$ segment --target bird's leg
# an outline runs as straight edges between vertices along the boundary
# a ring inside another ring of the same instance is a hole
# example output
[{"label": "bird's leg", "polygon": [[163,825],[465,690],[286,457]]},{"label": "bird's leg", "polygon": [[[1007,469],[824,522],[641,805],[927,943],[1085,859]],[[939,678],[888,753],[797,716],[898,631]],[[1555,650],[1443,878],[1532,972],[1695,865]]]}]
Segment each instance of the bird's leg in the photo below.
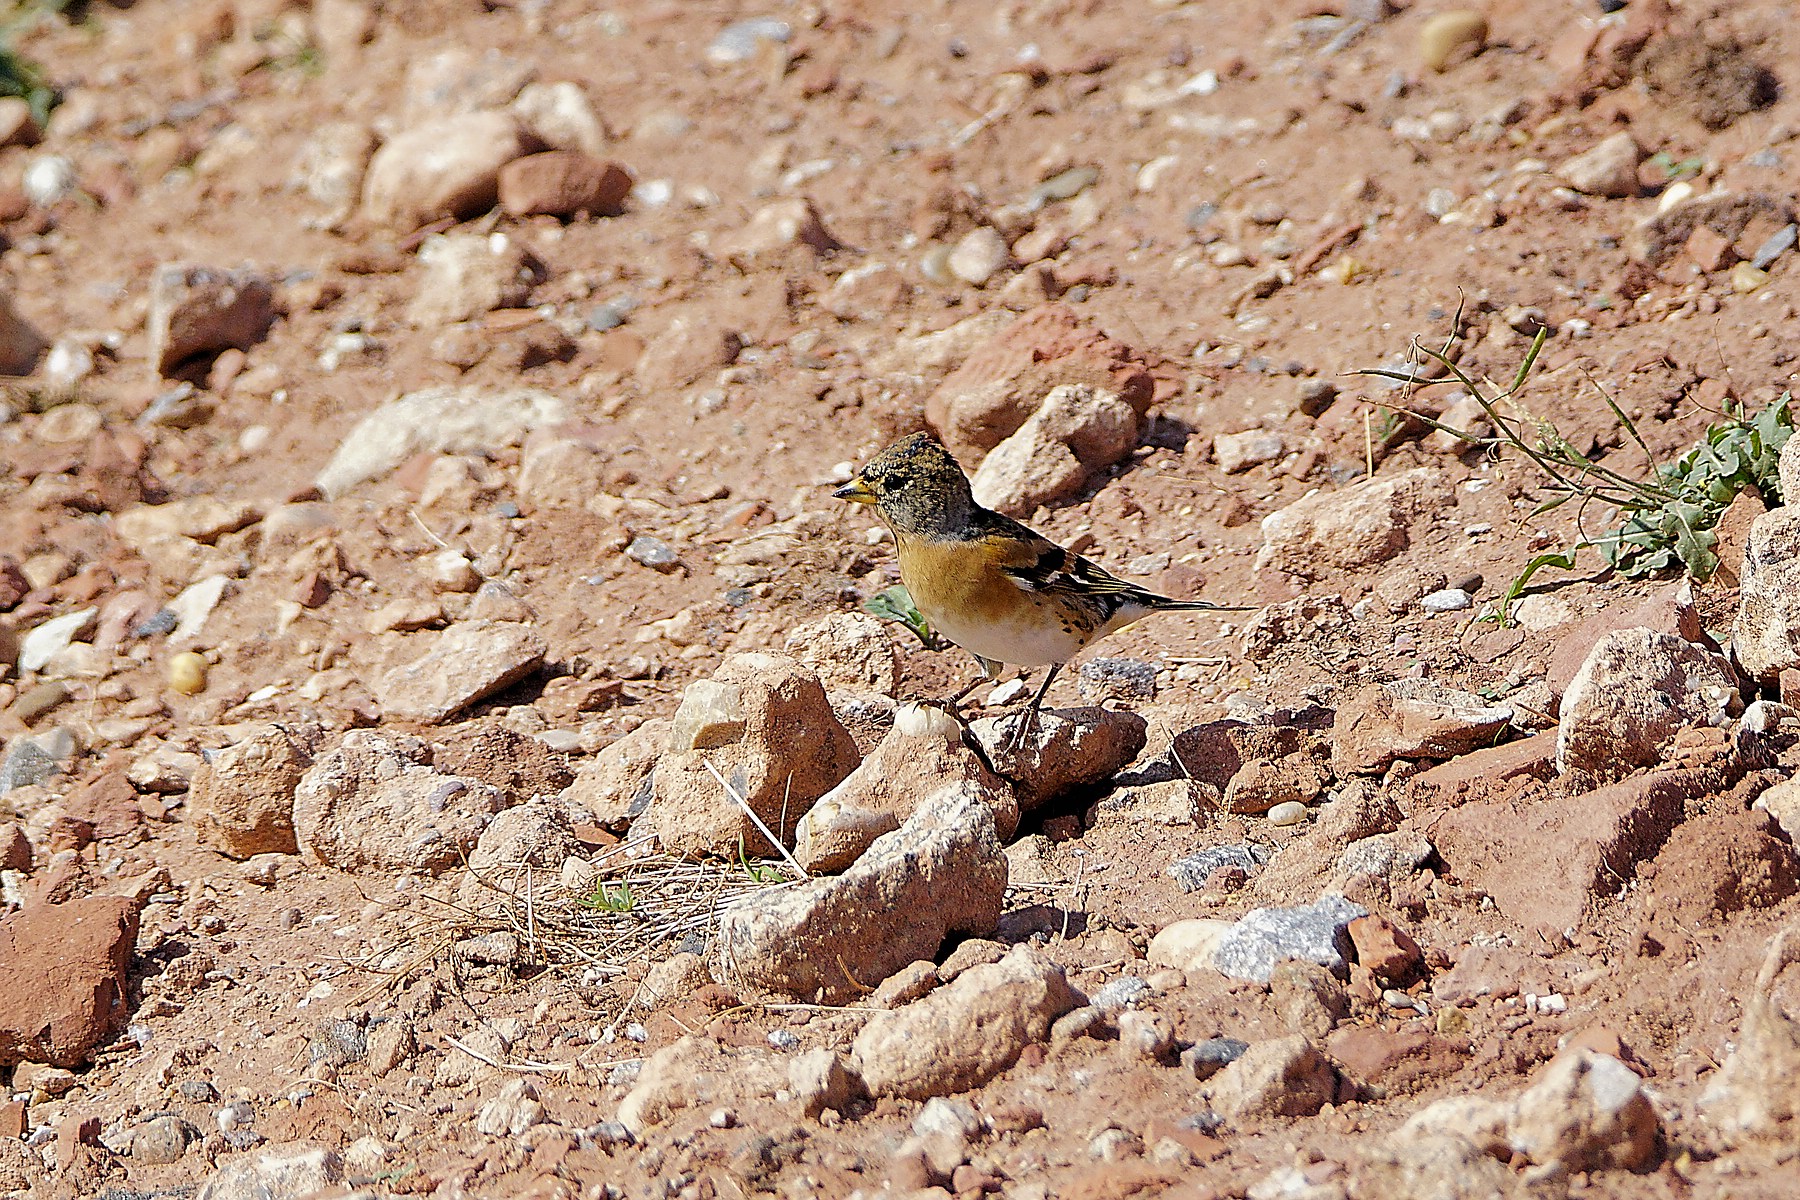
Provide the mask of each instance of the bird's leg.
[{"label": "bird's leg", "polygon": [[954,715],[957,711],[961,702],[977,688],[996,679],[1004,665],[978,656],[977,660],[983,673],[951,696],[940,702],[946,711]]},{"label": "bird's leg", "polygon": [[1049,667],[1042,683],[1031,701],[1021,715],[1019,723],[1005,742],[1008,753],[1016,753],[1037,726],[1037,717],[1041,704],[1060,668],[1061,663],[1053,663]]}]

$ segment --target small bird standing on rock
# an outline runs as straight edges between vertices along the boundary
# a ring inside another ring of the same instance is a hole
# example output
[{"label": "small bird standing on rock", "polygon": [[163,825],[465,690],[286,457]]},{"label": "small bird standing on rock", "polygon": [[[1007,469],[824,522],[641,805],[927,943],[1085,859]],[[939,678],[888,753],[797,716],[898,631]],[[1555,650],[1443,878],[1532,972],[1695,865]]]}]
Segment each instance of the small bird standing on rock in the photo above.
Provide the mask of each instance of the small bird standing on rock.
[{"label": "small bird standing on rock", "polygon": [[1014,520],[977,504],[963,470],[940,444],[920,432],[887,447],[833,494],[839,498],[873,505],[894,534],[901,576],[915,606],[935,630],[976,657],[984,674],[948,700],[953,706],[984,681],[997,679],[1007,663],[1023,668],[1050,667],[1010,741],[1016,749],[1029,734],[1044,696],[1061,666],[1091,643],[1155,611],[1248,611],[1244,608],[1168,598],[1121,579]]}]

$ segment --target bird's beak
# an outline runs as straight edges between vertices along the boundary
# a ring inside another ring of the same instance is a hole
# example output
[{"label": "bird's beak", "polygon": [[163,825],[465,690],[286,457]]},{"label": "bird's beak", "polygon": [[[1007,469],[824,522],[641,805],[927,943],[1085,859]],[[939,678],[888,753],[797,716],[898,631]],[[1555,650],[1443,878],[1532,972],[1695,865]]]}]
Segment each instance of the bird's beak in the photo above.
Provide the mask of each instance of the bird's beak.
[{"label": "bird's beak", "polygon": [[849,482],[835,490],[832,495],[836,498],[864,504],[873,504],[877,500],[875,493],[859,475],[853,478]]}]

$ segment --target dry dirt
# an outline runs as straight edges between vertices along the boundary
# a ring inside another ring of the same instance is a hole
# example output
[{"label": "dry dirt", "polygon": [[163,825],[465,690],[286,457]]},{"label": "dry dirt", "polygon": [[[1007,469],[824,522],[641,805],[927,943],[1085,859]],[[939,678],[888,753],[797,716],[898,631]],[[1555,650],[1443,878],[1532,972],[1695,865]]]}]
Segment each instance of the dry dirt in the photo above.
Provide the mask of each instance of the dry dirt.
[{"label": "dry dirt", "polygon": [[[549,669],[424,737],[462,743],[487,726],[575,731],[575,762],[676,702],[732,650],[778,648],[792,626],[859,603],[896,576],[869,516],[828,498],[843,469],[919,423],[932,369],[890,359],[896,340],[1059,298],[1152,366],[1156,409],[1143,448],[1073,502],[1035,513],[1033,525],[1167,591],[1253,605],[1334,593],[1351,605],[1402,570],[1473,586],[1481,606],[1537,551],[1572,538],[1575,512],[1533,516],[1539,479],[1515,457],[1455,457],[1387,429],[1365,367],[1395,364],[1465,311],[1465,372],[1509,381],[1528,344],[1526,306],[1553,328],[1527,397],[1541,415],[1637,464],[1594,388],[1607,388],[1660,456],[1686,448],[1729,400],[1760,408],[1793,385],[1796,255],[1747,295],[1682,251],[1653,269],[1629,258],[1630,231],[1656,210],[1662,163],[1697,165],[1700,185],[1792,197],[1800,178],[1800,104],[1785,73],[1800,55],[1787,5],[1630,1],[1621,18],[1694,45],[1608,60],[1590,46],[1600,7],[1568,0],[1493,5],[1487,48],[1437,74],[1419,64],[1425,2],[1357,26],[1381,4],[818,3],[770,8],[654,1],[605,9],[565,0],[146,2],[32,22],[16,41],[66,95],[43,145],[0,148],[6,283],[18,312],[51,339],[87,331],[99,365],[69,396],[22,380],[0,433],[0,551],[32,567],[36,584],[2,619],[16,628],[136,589],[155,605],[215,570],[234,578],[202,641],[210,679],[192,698],[165,685],[171,649],[152,636],[24,726],[18,677],[0,684],[0,737],[69,727],[84,747],[63,777],[0,801],[19,816],[158,750],[214,751],[267,722],[381,723],[366,682],[418,635],[364,632],[382,603],[430,596],[417,564],[442,543],[465,549],[504,592],[472,601],[533,622],[551,647]],[[880,1187],[917,1106],[886,1101],[814,1123],[776,1168],[745,1175],[739,1150],[796,1123],[776,1102],[745,1103],[724,1129],[694,1110],[617,1154],[478,1135],[472,1115],[506,1078],[434,1087],[447,1039],[510,1017],[527,1021],[513,1058],[580,1066],[535,1079],[553,1119],[573,1129],[612,1117],[604,1063],[652,1052],[695,1024],[749,1042],[789,1028],[807,1045],[842,1037],[832,1013],[680,1006],[647,1020],[646,1044],[592,1042],[614,1003],[565,970],[466,980],[425,942],[427,921],[384,880],[288,862],[265,886],[195,840],[180,792],[141,791],[147,824],[80,851],[94,891],[163,866],[173,888],[147,909],[131,970],[133,1022],[149,1039],[105,1046],[64,1095],[30,1097],[31,1127],[178,1112],[210,1132],[215,1108],[170,1090],[181,1079],[254,1101],[258,1134],[342,1146],[370,1134],[394,1147],[376,1185],[396,1193],[486,1196],[633,1194],[839,1196]],[[1382,902],[1442,970],[1477,944],[1519,947],[1512,983],[1561,982],[1566,1014],[1478,1003],[1458,1052],[1400,1088],[1194,1141],[1194,1164],[1092,1158],[1095,1137],[1194,1112],[1195,1083],[1089,1040],[1015,1069],[969,1098],[985,1113],[1035,1106],[1044,1129],[993,1135],[977,1156],[1001,1194],[1238,1196],[1276,1166],[1338,1163],[1432,1097],[1516,1092],[1566,1035],[1600,1025],[1625,1042],[1676,1123],[1655,1166],[1543,1184],[1593,1196],[1792,1195],[1792,1158],[1711,1150],[1691,1118],[1694,1099],[1725,1054],[1768,938],[1800,915],[1800,899],[1713,878],[1742,831],[1708,815],[1616,892],[1580,893],[1567,930],[1498,909],[1469,869],[1434,870]],[[579,82],[641,189],[614,218],[476,217],[466,227],[516,238],[544,265],[526,304],[481,318],[476,361],[462,367],[402,315],[421,279],[413,232],[329,217],[295,182],[308,140],[331,121],[401,128],[421,111],[505,100],[526,79]],[[208,496],[266,511],[299,499],[359,416],[403,391],[449,383],[537,386],[567,399],[622,505],[609,514],[515,499],[516,444],[471,454],[453,485],[428,488],[429,460],[333,499],[321,530],[226,532],[189,561],[145,561],[112,533],[111,514],[144,500]],[[1539,678],[1575,624],[1508,631],[1412,609],[1353,644],[1296,644],[1254,663],[1223,619],[1164,616],[1117,636],[1104,651],[1160,667],[1144,763],[1244,692],[1271,706],[1333,705],[1356,685],[1417,675],[1497,697]],[[1020,835],[1050,832],[1059,907],[1047,948],[1083,990],[1136,971],[1149,936],[1174,919],[1241,914],[1246,897],[1181,892],[1163,869],[1203,845],[1294,837],[1250,819],[1082,829],[1088,797],[1031,818]],[[1352,482],[1373,461],[1378,476],[1428,464],[1449,472],[1456,500],[1393,562],[1305,579],[1252,570],[1262,517],[1310,491]],[[281,316],[265,340],[195,375],[207,411],[183,428],[137,420],[170,385],[147,362],[146,299],[152,270],[169,261],[260,268],[278,279]],[[306,1051],[319,1019],[398,1005],[415,1021],[420,1054],[383,1078],[353,1063],[321,1080]],[[234,1152],[214,1135],[168,1166],[92,1151],[32,1195],[181,1194]],[[1057,230],[1050,256],[973,285],[928,279],[920,262],[987,219]],[[1158,1002],[1183,1040],[1285,1032],[1263,989],[1192,980]],[[1573,196],[1546,169],[1624,129],[1650,153],[1638,197]],[[720,252],[771,199],[808,195],[841,248]],[[1599,574],[1592,558],[1550,593],[1576,616],[1628,608],[1657,588]],[[765,525],[824,513],[760,581],[715,560]],[[709,63],[706,47],[730,21],[764,14],[791,23],[792,37],[738,64]],[[1229,476],[1213,461],[1213,435],[1260,427],[1284,434],[1283,456]],[[78,193],[39,209],[17,190],[25,166],[50,152],[76,164]],[[892,283],[841,317],[823,303],[839,274],[875,262],[896,267]],[[908,643],[903,694],[940,695],[968,666]],[[68,399],[99,412],[106,433],[48,442],[42,410]],[[1519,781],[1495,777],[1411,811],[1493,800],[1502,840]],[[1080,165],[1098,172],[1076,197],[1028,203],[1039,183]],[[638,534],[668,542],[680,568],[659,573],[621,553]],[[1348,1023],[1427,1029],[1407,1013],[1358,1000]],[[1715,584],[1698,597],[1708,627],[1728,629],[1735,593]],[[399,944],[426,956],[397,979],[367,969]],[[1298,408],[1308,380],[1340,389],[1320,417]],[[182,985],[161,977],[194,954],[213,966]],[[691,612],[679,643],[647,629]],[[1551,853],[1542,889],[1569,889]],[[1077,702],[1072,672],[1049,702]]]}]

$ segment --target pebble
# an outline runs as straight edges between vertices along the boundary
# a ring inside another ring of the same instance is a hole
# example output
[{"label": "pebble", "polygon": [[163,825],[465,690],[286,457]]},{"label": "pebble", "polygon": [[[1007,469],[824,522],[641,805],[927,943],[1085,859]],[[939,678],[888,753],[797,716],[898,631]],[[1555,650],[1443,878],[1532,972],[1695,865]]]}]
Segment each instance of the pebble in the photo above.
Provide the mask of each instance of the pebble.
[{"label": "pebble", "polygon": [[755,17],[733,23],[721,31],[708,46],[705,53],[708,61],[716,65],[728,65],[748,61],[756,55],[763,43],[785,44],[791,36],[791,27],[787,22],[773,17]]},{"label": "pebble", "polygon": [[945,264],[952,276],[974,286],[982,287],[1010,261],[1010,252],[1006,243],[999,233],[990,227],[983,226],[969,232],[951,249]]},{"label": "pebble", "polygon": [[1275,805],[1267,810],[1267,818],[1271,824],[1278,826],[1290,826],[1302,823],[1306,816],[1306,805],[1298,801],[1287,801]]},{"label": "pebble", "polygon": [[1106,657],[1087,660],[1079,668],[1079,689],[1084,698],[1098,700],[1109,698],[1137,701],[1154,700],[1157,689],[1155,668],[1149,663],[1134,659]]},{"label": "pebble", "polygon": [[1731,285],[1734,291],[1740,294],[1749,294],[1758,290],[1768,282],[1769,272],[1758,268],[1749,263],[1741,262],[1733,267],[1730,277]]},{"label": "pebble", "polygon": [[1444,72],[1460,51],[1466,48],[1473,54],[1478,54],[1484,46],[1488,31],[1487,19],[1481,13],[1470,10],[1453,10],[1435,14],[1426,20],[1419,30],[1418,52],[1421,65],[1434,72]]},{"label": "pebble", "polygon": [[77,638],[91,628],[98,614],[98,608],[90,607],[40,623],[20,639],[17,663],[20,673],[38,672]]},{"label": "pebble", "polygon": [[194,651],[180,652],[171,658],[168,668],[168,686],[176,693],[187,696],[197,695],[206,688],[208,677],[208,665],[204,657]]},{"label": "pebble", "polygon": [[624,551],[627,557],[638,563],[663,573],[670,573],[679,569],[681,565],[678,555],[667,543],[655,537],[641,535],[632,539]]},{"label": "pebble", "polygon": [[58,760],[31,738],[14,738],[7,745],[4,757],[0,757],[0,796],[19,787],[32,786],[43,782],[58,770]]},{"label": "pebble", "polygon": [[1473,599],[1468,592],[1458,588],[1448,588],[1429,593],[1419,600],[1420,608],[1425,612],[1434,614],[1466,610],[1471,607]]},{"label": "pebble", "polygon": [[51,207],[71,194],[76,188],[78,178],[74,164],[68,158],[58,155],[43,155],[32,160],[23,173],[22,188],[27,200],[39,209]]},{"label": "pebble", "polygon": [[1793,223],[1789,223],[1771,235],[1759,246],[1750,259],[1750,264],[1755,270],[1766,271],[1781,254],[1794,247],[1797,235],[1797,226]]},{"label": "pebble", "polygon": [[1147,981],[1137,976],[1127,975],[1114,980],[1098,989],[1091,995],[1089,1003],[1095,1008],[1104,1011],[1115,1011],[1131,1008],[1151,994],[1151,986]]},{"label": "pebble", "polygon": [[1257,870],[1269,860],[1269,851],[1263,846],[1248,842],[1208,848],[1174,862],[1168,869],[1168,874],[1178,882],[1184,892],[1194,892],[1202,889],[1213,872],[1223,867],[1236,867],[1249,874]]},{"label": "pebble", "polygon": [[1280,432],[1268,430],[1251,430],[1239,433],[1218,435],[1214,440],[1214,454],[1221,471],[1230,474],[1239,473],[1257,465],[1279,459],[1286,451],[1286,442]]},{"label": "pebble", "polygon": [[1235,1038],[1223,1037],[1214,1037],[1195,1044],[1182,1052],[1180,1056],[1181,1066],[1192,1072],[1197,1079],[1206,1080],[1242,1056],[1249,1048],[1248,1043]]}]

